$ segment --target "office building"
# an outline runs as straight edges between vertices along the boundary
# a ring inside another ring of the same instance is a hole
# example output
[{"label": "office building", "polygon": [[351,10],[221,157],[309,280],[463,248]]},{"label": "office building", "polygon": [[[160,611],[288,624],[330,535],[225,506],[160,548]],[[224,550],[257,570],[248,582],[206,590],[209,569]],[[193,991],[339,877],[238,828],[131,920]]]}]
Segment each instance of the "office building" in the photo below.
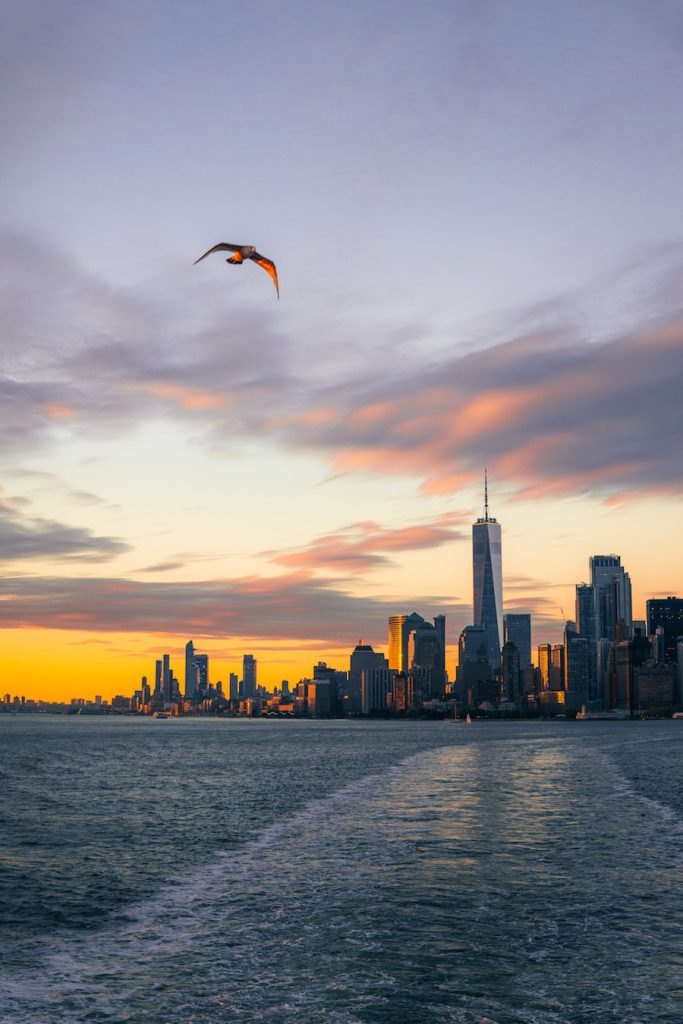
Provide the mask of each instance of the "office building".
[{"label": "office building", "polygon": [[348,701],[348,712],[353,713],[366,712],[364,708],[362,682],[364,672],[373,669],[389,669],[389,664],[386,657],[379,652],[375,652],[371,645],[363,644],[360,640],[350,655],[349,671],[347,687]]},{"label": "office building", "polygon": [[184,695],[186,700],[194,700],[197,695],[199,679],[193,641],[189,641],[186,645],[185,650],[185,666]]},{"label": "office building", "polygon": [[498,667],[503,635],[503,603],[501,527],[497,520],[489,516],[487,476],[485,474],[485,493],[484,516],[476,521],[472,527],[473,577],[473,620],[475,625],[483,628],[486,634],[487,656],[490,665]]},{"label": "office building", "polygon": [[200,696],[206,697],[210,689],[209,670],[209,656],[205,654],[195,654],[195,658],[197,673],[197,684]]},{"label": "office building", "polygon": [[388,659],[390,668],[398,672],[405,672],[409,669],[408,652],[409,637],[412,630],[427,622],[419,613],[414,612],[408,615],[395,615],[388,618]]},{"label": "office building", "polygon": [[595,591],[596,615],[596,637],[608,639],[615,642],[617,638],[617,623],[623,623],[630,637],[632,625],[632,602],[630,577],[621,564],[620,555],[592,555],[589,560],[591,583]]},{"label": "office building", "polygon": [[544,643],[538,645],[538,667],[541,679],[541,685],[543,690],[551,689],[552,648],[552,644]]},{"label": "office building", "polygon": [[384,667],[363,667],[361,680],[362,702],[362,710],[363,714],[387,712],[388,697],[393,691],[393,678],[394,674],[384,658],[385,663]]},{"label": "office building", "polygon": [[509,613],[504,615],[504,642],[514,644],[518,652],[520,668],[524,668],[532,663],[531,654],[531,615],[527,613]]},{"label": "office building", "polygon": [[519,704],[521,700],[521,676],[519,652],[514,642],[508,640],[503,646],[501,653],[502,695],[505,700]]},{"label": "office building", "polygon": [[257,673],[257,662],[252,654],[244,654],[243,659],[242,696],[245,699],[256,697]]},{"label": "office building", "polygon": [[649,636],[654,636],[658,627],[662,629],[664,637],[665,660],[672,663],[677,660],[676,648],[678,640],[683,638],[683,598],[671,596],[664,599],[651,599],[646,602],[647,630]]}]

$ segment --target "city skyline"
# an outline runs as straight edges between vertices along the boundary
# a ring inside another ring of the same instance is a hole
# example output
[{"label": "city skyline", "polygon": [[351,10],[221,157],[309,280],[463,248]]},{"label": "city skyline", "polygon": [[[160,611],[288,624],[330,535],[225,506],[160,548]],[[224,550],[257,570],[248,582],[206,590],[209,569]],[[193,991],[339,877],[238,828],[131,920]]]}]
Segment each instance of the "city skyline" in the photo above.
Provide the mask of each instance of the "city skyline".
[{"label": "city skyline", "polygon": [[[317,659],[338,664],[360,639],[383,651],[388,617],[416,610],[428,621],[447,615],[447,667],[452,674],[460,631],[473,620],[471,525],[481,514],[481,479],[487,466],[494,514],[505,530],[501,613],[531,613],[536,643],[560,644],[591,554],[618,552],[631,577],[633,618],[643,619],[646,600],[682,593],[683,431],[678,405],[683,365],[683,219],[679,199],[681,69],[676,5],[616,4],[567,8],[531,0],[518,3],[350,3],[337,10],[305,0],[288,11],[264,1],[241,8],[222,4],[102,5],[57,1],[7,7],[2,47],[9,82],[0,111],[4,154],[0,214],[0,353],[0,685],[28,694],[115,693],[167,651],[182,672],[185,643],[235,667],[250,650],[258,659],[259,683],[300,678]],[[280,303],[257,275],[194,259],[219,238],[249,239],[278,264]],[[248,154],[249,174],[235,166],[235,152]]]}]

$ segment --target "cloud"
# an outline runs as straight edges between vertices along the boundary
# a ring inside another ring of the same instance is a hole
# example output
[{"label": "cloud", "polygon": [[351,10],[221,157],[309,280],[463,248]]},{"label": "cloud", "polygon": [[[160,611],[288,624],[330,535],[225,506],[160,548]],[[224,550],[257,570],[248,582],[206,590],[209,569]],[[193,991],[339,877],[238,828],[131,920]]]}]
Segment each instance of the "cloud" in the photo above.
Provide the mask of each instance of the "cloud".
[{"label": "cloud", "polygon": [[34,558],[95,562],[109,559],[129,549],[129,545],[116,538],[96,535],[87,528],[69,526],[43,518],[27,516],[22,510],[26,503],[24,499],[6,498],[0,492],[0,562],[7,564]]},{"label": "cloud", "polygon": [[434,518],[426,522],[395,528],[387,528],[371,521],[354,523],[333,533],[320,536],[306,546],[292,550],[263,553],[275,564],[288,568],[314,571],[319,570],[353,574],[361,574],[391,562],[389,555],[397,552],[432,548],[468,537],[457,528],[466,520],[461,512],[450,512]]},{"label": "cloud", "polygon": [[417,371],[387,394],[380,383],[374,394],[358,401],[348,392],[325,397],[324,416],[295,415],[282,428],[290,444],[326,452],[336,471],[367,471],[415,476],[426,493],[446,493],[480,477],[484,464],[498,481],[507,484],[528,500],[593,491],[607,497],[632,492],[671,493],[683,490],[683,423],[678,408],[679,381],[683,378],[683,319],[601,344],[589,344],[572,337],[523,337]]},{"label": "cloud", "polygon": [[[453,493],[479,479],[485,463],[498,483],[527,500],[591,493],[613,502],[647,494],[681,493],[683,486],[683,421],[678,412],[678,382],[683,375],[683,314],[680,305],[681,247],[668,251],[657,282],[649,280],[648,293],[657,312],[643,299],[642,327],[628,327],[620,321],[617,335],[600,340],[570,311],[571,300],[529,310],[534,330],[522,330],[522,311],[498,324],[483,348],[465,352],[458,336],[450,354],[422,351],[419,359],[389,360],[380,328],[365,359],[339,362],[339,336],[317,336],[309,323],[304,331],[281,311],[256,312],[218,304],[213,310],[200,301],[197,281],[187,282],[170,294],[177,268],[164,280],[164,300],[154,298],[154,289],[113,289],[47,246],[0,231],[0,314],[3,327],[3,369],[0,373],[0,449],[5,456],[83,433],[120,434],[143,421],[163,418],[186,424],[198,443],[215,448],[263,436],[297,451],[314,451],[329,461],[332,472],[398,475],[414,480],[425,494]],[[343,538],[348,567],[379,564],[387,550]],[[282,554],[288,566],[308,564],[306,552]],[[329,561],[333,552],[321,537],[318,552]],[[639,271],[630,265],[627,276],[633,287]]]},{"label": "cloud", "polygon": [[185,567],[185,562],[174,560],[168,560],[143,567],[137,570],[139,573],[150,573],[165,572]]},{"label": "cloud", "polygon": [[[184,582],[144,582],[118,578],[9,577],[4,582],[0,602],[2,623],[5,628],[35,628],[81,630],[95,633],[122,632],[225,638],[232,636],[292,640],[323,641],[330,644],[355,644],[359,635],[370,637],[376,642],[385,643],[388,616],[397,612],[396,601],[354,596],[334,586],[330,580],[312,578],[307,573],[292,573],[274,578],[245,577],[237,579]],[[434,598],[420,600],[421,607],[434,607],[433,613],[451,613],[464,621],[471,612],[468,607]]]}]

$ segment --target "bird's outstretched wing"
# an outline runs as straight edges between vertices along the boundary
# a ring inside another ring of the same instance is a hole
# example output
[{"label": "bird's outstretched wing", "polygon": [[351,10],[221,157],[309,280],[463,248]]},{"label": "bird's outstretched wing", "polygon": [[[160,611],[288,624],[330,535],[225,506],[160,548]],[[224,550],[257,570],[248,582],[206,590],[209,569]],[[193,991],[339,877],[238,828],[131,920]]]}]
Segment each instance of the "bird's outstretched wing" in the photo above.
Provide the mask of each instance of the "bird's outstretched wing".
[{"label": "bird's outstretched wing", "polygon": [[222,251],[238,252],[242,247],[242,246],[221,242],[211,248],[196,260],[194,265],[202,260],[207,256],[215,252]]},{"label": "bird's outstretched wing", "polygon": [[279,299],[279,287],[277,271],[275,264],[273,261],[263,256],[257,252],[254,252],[250,258],[265,270],[272,279],[275,286],[278,297]]}]

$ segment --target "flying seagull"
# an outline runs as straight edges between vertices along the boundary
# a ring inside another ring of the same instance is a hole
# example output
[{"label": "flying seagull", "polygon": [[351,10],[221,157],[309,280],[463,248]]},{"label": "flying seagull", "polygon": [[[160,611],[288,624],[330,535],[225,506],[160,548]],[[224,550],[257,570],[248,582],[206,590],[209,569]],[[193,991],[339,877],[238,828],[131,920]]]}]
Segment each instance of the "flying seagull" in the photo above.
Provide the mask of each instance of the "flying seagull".
[{"label": "flying seagull", "polygon": [[225,261],[232,264],[242,264],[245,259],[251,259],[264,269],[269,275],[273,281],[279,299],[279,288],[277,272],[274,262],[258,253],[253,245],[237,245],[223,242],[215,245],[195,261],[195,265],[209,255],[219,251],[228,251],[235,254]]}]

